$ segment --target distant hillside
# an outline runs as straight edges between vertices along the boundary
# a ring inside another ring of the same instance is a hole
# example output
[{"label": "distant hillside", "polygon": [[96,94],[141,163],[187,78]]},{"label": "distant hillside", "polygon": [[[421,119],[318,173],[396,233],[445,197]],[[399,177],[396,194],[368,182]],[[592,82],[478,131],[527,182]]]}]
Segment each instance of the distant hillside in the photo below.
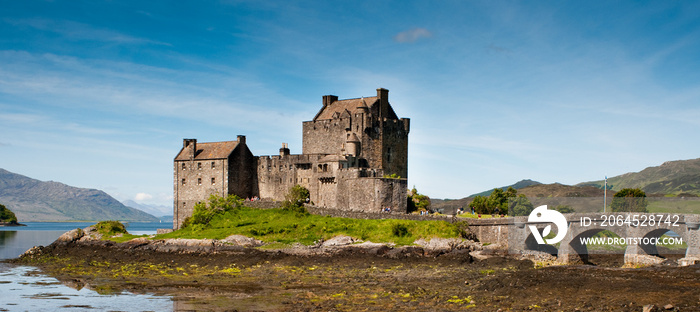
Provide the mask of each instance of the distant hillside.
[{"label": "distant hillside", "polygon": [[[539,185],[542,183],[528,179],[524,179],[511,185],[500,187],[503,191],[507,190],[510,186],[517,190],[520,189],[530,186],[535,185]],[[467,197],[485,196],[489,196],[492,193],[495,188],[479,193],[471,195]]]},{"label": "distant hillside", "polygon": [[125,206],[137,209],[145,212],[152,215],[160,218],[160,217],[168,215],[172,216],[173,212],[172,206],[157,205],[143,204],[138,203],[132,200],[126,200],[122,202]]},{"label": "distant hillside", "polygon": [[13,211],[21,222],[44,221],[61,221],[84,220],[94,221],[105,220],[140,221],[159,221],[156,217],[136,209],[127,207],[101,190],[78,188],[52,181],[46,182],[41,181],[0,169],[0,203]]},{"label": "distant hillside", "polygon": [[[672,161],[666,162],[659,166],[653,167],[649,167],[639,172],[628,173],[618,176],[608,178],[608,186],[612,186],[612,190],[618,191],[624,188],[640,188],[648,194],[671,194],[678,195],[689,194],[700,196],[700,158],[696,159]],[[577,186],[592,186],[602,189],[604,184],[604,180],[594,181],[581,183]]]},{"label": "distant hillside", "polygon": [[[459,199],[431,199],[431,208],[436,211],[446,214],[453,214],[455,210],[463,207],[467,208],[475,196],[488,196],[492,193],[494,189],[491,189],[480,193],[474,194],[467,197]],[[539,185],[542,183],[528,179],[525,179],[508,186],[499,187],[504,190],[506,190],[511,186],[517,190],[530,186],[535,185]]]},{"label": "distant hillside", "polygon": [[[556,183],[552,184],[542,184],[529,186],[518,190],[518,194],[523,194],[528,197],[602,197],[604,196],[602,188],[597,188],[593,186],[573,186]],[[613,191],[608,191],[608,196],[613,196],[615,192]]]}]

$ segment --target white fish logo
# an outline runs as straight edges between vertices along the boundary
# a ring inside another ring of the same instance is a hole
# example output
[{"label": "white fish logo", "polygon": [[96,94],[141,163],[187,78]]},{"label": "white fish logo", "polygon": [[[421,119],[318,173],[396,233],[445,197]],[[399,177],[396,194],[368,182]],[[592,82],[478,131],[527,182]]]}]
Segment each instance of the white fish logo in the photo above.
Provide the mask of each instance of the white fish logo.
[{"label": "white fish logo", "polygon": [[565,216],[556,210],[548,210],[545,204],[534,209],[528,217],[528,222],[549,222],[554,223],[557,227],[558,233],[553,239],[544,239],[551,231],[551,225],[547,225],[541,235],[535,225],[528,225],[531,231],[538,244],[555,244],[562,241],[565,236],[568,229],[567,226],[567,221]]}]

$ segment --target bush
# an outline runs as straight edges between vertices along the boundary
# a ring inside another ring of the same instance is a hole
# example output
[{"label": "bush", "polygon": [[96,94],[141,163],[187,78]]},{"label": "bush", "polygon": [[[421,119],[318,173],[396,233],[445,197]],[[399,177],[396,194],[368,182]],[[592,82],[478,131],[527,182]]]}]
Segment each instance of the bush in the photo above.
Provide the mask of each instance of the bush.
[{"label": "bush", "polygon": [[429,197],[423,194],[419,194],[414,186],[412,190],[409,193],[407,197],[407,202],[408,206],[407,208],[407,212],[422,211],[431,212],[431,201]]},{"label": "bush", "polygon": [[4,205],[0,204],[0,222],[17,223],[17,219],[15,214],[10,210],[5,207]]},{"label": "bush", "polygon": [[182,228],[194,225],[206,225],[217,215],[225,212],[237,210],[242,206],[243,200],[239,197],[235,195],[229,195],[226,197],[215,195],[211,195],[209,199],[209,204],[198,202],[194,207],[193,215],[183,220]]},{"label": "bush", "polygon": [[405,237],[410,235],[409,229],[405,224],[399,223],[397,223],[392,225],[392,232],[393,236],[400,237]]},{"label": "bush", "polygon": [[553,209],[561,213],[574,213],[575,211],[571,206],[567,205],[558,205]]},{"label": "bush", "polygon": [[633,189],[628,188],[618,191],[620,192],[615,193],[611,206],[613,212],[648,212],[647,209],[648,201],[647,201],[645,192],[640,189]]},{"label": "bush", "polygon": [[128,233],[125,227],[121,222],[117,221],[101,221],[94,225],[97,232],[105,236],[113,236],[119,234],[126,234]]},{"label": "bush", "polygon": [[285,196],[285,200],[282,204],[283,210],[300,214],[308,214],[307,209],[303,206],[310,201],[310,194],[309,190],[302,186],[298,184],[291,188]]}]

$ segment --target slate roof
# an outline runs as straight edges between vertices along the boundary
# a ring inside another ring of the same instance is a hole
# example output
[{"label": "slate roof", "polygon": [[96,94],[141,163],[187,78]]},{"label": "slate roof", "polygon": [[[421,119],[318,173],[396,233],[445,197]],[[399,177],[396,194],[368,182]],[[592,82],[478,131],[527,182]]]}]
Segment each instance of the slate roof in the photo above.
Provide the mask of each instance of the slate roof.
[{"label": "slate roof", "polygon": [[[238,144],[238,141],[226,141],[222,142],[205,142],[201,143],[197,142],[196,145],[197,150],[195,154],[195,160],[225,159],[234,151]],[[180,161],[189,160],[189,156],[184,148],[179,152],[179,153],[175,159],[175,161]]]},{"label": "slate roof", "polygon": [[324,120],[333,119],[333,115],[337,112],[341,115],[347,110],[351,115],[357,108],[362,106],[369,107],[373,106],[379,100],[378,97],[366,97],[362,98],[339,100],[334,102],[327,106],[323,107],[319,113],[315,116],[314,120]]}]

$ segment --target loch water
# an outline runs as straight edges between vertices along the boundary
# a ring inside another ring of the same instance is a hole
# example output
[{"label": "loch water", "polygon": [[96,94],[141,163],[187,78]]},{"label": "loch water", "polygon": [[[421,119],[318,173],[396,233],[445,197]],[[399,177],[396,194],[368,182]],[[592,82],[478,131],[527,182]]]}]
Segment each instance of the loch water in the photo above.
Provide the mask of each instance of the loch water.
[{"label": "loch water", "polygon": [[[173,302],[171,297],[146,294],[135,294],[127,292],[106,295],[77,285],[65,285],[56,279],[42,273],[38,268],[30,266],[19,266],[0,262],[0,311],[173,311]],[[11,227],[0,227],[0,260],[16,258],[24,252],[34,246],[44,246],[53,242],[62,234],[70,230],[90,226],[95,222],[28,222],[27,226]],[[172,228],[172,223],[146,222],[131,222],[126,225],[129,233],[137,235],[148,234],[154,234],[158,228]]]}]

